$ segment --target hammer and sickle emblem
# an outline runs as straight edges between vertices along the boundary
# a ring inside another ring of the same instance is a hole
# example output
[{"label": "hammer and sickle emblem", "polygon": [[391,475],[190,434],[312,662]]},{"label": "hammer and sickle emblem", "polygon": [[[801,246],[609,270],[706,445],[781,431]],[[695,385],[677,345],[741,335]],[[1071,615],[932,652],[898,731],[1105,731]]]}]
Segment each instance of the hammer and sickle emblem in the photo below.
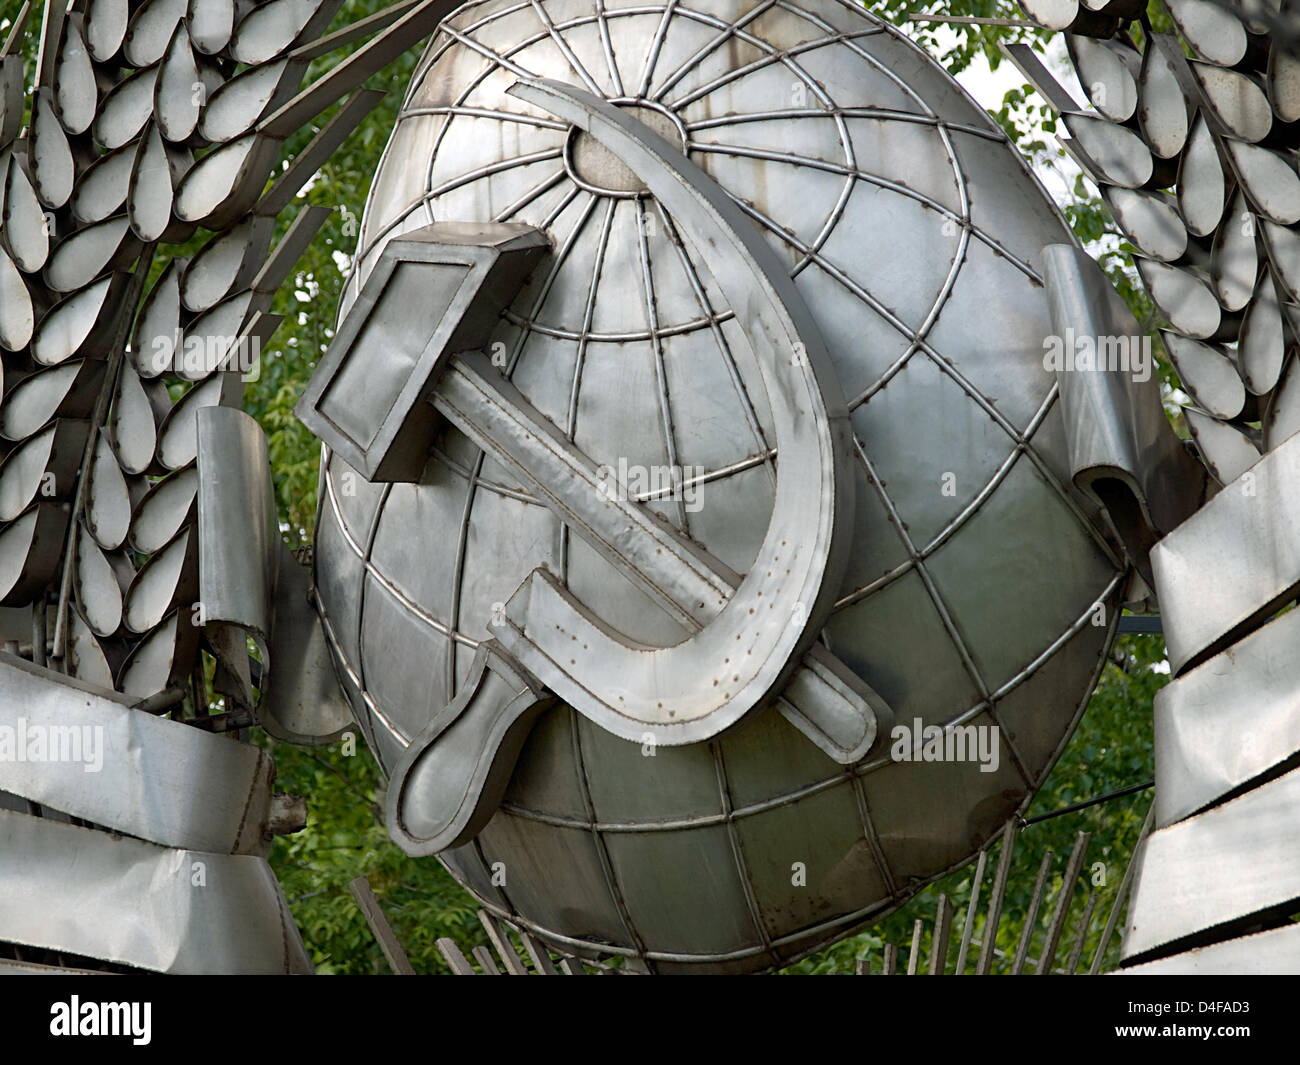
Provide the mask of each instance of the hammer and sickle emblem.
[{"label": "hammer and sickle emblem", "polygon": [[[506,466],[571,528],[669,611],[692,635],[670,647],[635,646],[581,604],[546,568],[534,569],[488,624],[493,638],[481,644],[465,686],[413,741],[393,771],[386,810],[390,835],[410,854],[430,854],[471,840],[496,810],[532,723],[557,697],[620,738],[669,746],[706,741],[760,706],[772,705],[833,759],[848,765],[866,755],[892,716],[872,688],[816,641],[833,605],[852,543],[853,477],[848,413],[831,360],[813,316],[778,257],[725,191],[680,151],[634,118],[598,97],[564,83],[526,78],[507,91],[581,129],[621,159],[676,221],[705,260],[746,333],[767,392],[775,431],[777,480],[770,524],[752,567],[742,578],[641,505],[611,497],[597,467],[497,371],[483,351],[444,348],[431,359],[423,395],[441,415]],[[300,416],[330,444],[331,425],[300,405]]]}]

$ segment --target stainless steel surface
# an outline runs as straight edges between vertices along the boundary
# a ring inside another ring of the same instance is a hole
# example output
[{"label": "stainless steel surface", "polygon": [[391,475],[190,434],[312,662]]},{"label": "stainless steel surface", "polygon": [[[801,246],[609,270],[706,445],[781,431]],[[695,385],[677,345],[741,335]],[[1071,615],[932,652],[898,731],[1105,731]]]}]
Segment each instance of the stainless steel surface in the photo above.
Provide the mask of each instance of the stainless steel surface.
[{"label": "stainless steel surface", "polygon": [[1272,930],[1217,943],[1154,961],[1119,970],[1122,975],[1143,976],[1177,976],[1188,975],[1221,976],[1270,975],[1300,975],[1300,927],[1292,924]]},{"label": "stainless steel surface", "polygon": [[1157,694],[1155,702],[1156,828],[1161,828],[1186,817],[1250,783],[1300,752],[1300,663],[1294,653],[1300,633],[1300,612],[1289,611],[1223,652],[1177,678]]},{"label": "stainless steel surface", "polygon": [[1300,437],[1292,437],[1264,456],[1188,520],[1153,548],[1152,555],[1170,664],[1175,675],[1226,646],[1266,618],[1291,597],[1300,582],[1300,540],[1293,536],[1300,520]]},{"label": "stainless steel surface", "polygon": [[[1095,523],[1096,506],[1072,489],[1053,379],[1043,369],[1043,338],[1051,332],[1039,249],[1070,237],[989,119],[909,44],[849,3],[773,9],[742,25],[753,4],[605,10],[579,3],[540,15],[495,0],[459,10],[423,59],[372,191],[342,320],[391,239],[440,219],[525,222],[549,233],[555,256],[504,312],[487,345],[517,389],[594,463],[704,467],[702,510],[655,495],[642,501],[740,575],[749,572],[772,512],[774,462],[771,407],[747,349],[748,308],[733,308],[676,215],[580,150],[569,161],[570,127],[503,92],[523,76],[559,79],[679,130],[685,155],[726,191],[778,257],[821,330],[852,415],[856,544],[825,631],[830,648],[905,719],[1000,726],[1000,768],[868,760],[846,773],[775,714],[760,713],[708,744],[655,748],[653,758],[561,707],[539,717],[497,813],[474,843],[442,857],[487,905],[551,944],[620,955],[654,971],[769,968],[837,936],[963,860],[998,830],[1054,758],[1096,671],[1109,631],[1088,624],[1098,601],[1115,604],[1122,570]],[[682,639],[682,628],[560,524],[519,479],[452,429],[443,431],[417,484],[371,485],[331,453],[325,473],[317,548],[317,593],[344,686],[382,764],[390,771],[433,714],[462,690],[493,609],[544,561],[574,596],[628,639],[658,648]],[[1067,583],[1027,609],[1023,591],[1037,572]],[[790,862],[807,861],[811,892],[791,888]],[[687,879],[708,888],[686,900],[669,886]],[[511,870],[506,892],[490,883],[493,861]]]},{"label": "stainless steel surface", "polygon": [[[1294,844],[1295,809],[1300,799],[1300,771],[1293,771],[1203,814],[1151,833],[1143,849],[1121,953],[1124,960],[1144,961],[1151,952],[1173,953],[1179,944],[1196,945],[1192,937],[1212,928],[1216,939],[1226,937],[1235,926],[1240,931],[1255,917],[1291,909],[1300,895],[1300,862]],[[1184,874],[1189,867],[1198,870],[1194,878]]]},{"label": "stainless steel surface", "polygon": [[269,852],[268,822],[273,766],[269,756],[257,748],[130,709],[130,700],[101,693],[9,656],[0,656],[0,729],[11,747],[0,761],[0,789],[69,815],[90,820],[108,829],[164,846],[219,853],[264,855]]},{"label": "stainless steel surface", "polygon": [[0,846],[7,858],[0,868],[0,941],[36,946],[170,974],[222,973],[235,975],[311,973],[312,965],[268,864],[260,857],[175,849],[0,809]]}]

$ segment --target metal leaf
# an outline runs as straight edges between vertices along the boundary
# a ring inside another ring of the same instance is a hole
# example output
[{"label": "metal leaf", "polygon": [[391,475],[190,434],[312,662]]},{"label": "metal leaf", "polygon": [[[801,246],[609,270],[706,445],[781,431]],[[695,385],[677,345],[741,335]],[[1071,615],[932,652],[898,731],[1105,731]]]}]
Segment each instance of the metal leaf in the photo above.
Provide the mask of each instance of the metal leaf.
[{"label": "metal leaf", "polygon": [[1190,61],[1189,65],[1200,89],[1212,113],[1232,136],[1250,142],[1262,140],[1270,132],[1273,122],[1272,109],[1263,89],[1256,81],[1244,74],[1209,63]]},{"label": "metal leaf", "polygon": [[1234,66],[1244,58],[1248,45],[1247,34],[1242,24],[1231,11],[1209,0],[1166,0],[1166,6],[1175,24],[1198,55],[1205,59],[1223,66]]},{"label": "metal leaf", "polygon": [[72,213],[77,220],[84,223],[98,222],[122,211],[125,207],[137,148],[137,144],[128,144],[98,158],[78,178],[71,201]]},{"label": "metal leaf", "polygon": [[162,59],[176,26],[183,18],[186,12],[186,0],[144,0],[133,16],[125,33],[124,52],[129,65],[139,68],[152,66]]},{"label": "metal leaf", "polygon": [[96,442],[90,473],[90,481],[86,496],[86,525],[92,536],[106,550],[115,550],[123,544],[128,534],[132,505],[126,481],[110,446],[102,434]]},{"label": "metal leaf", "polygon": [[1168,56],[1153,41],[1145,50],[1138,80],[1139,105],[1138,118],[1143,137],[1153,153],[1160,158],[1169,159],[1178,155],[1186,145],[1190,129],[1189,102],[1183,92]]},{"label": "metal leaf", "polygon": [[158,71],[157,66],[137,71],[115,86],[104,98],[99,115],[92,128],[94,139],[103,149],[110,151],[120,148],[136,139],[153,113],[153,100]]},{"label": "metal leaf", "polygon": [[68,658],[74,676],[83,682],[110,690],[114,688],[113,672],[103,648],[87,623],[77,611],[73,611],[70,620]]},{"label": "metal leaf", "polygon": [[1141,54],[1117,41],[1104,41],[1073,34],[1066,34],[1066,43],[1081,85],[1095,109],[1111,121],[1124,123],[1134,115],[1138,100],[1136,76],[1140,69]]},{"label": "metal leaf", "polygon": [[182,378],[193,381],[202,380],[224,365],[250,315],[253,293],[246,290],[224,300],[192,322],[186,331],[185,345],[181,356],[176,363],[176,371]]},{"label": "metal leaf", "polygon": [[1247,305],[1255,288],[1260,269],[1256,238],[1256,219],[1250,211],[1244,195],[1239,190],[1233,197],[1226,215],[1213,241],[1210,265],[1210,273],[1215,293],[1223,307],[1231,311],[1239,311]]},{"label": "metal leaf", "polygon": [[32,358],[41,366],[54,366],[80,354],[92,336],[103,331],[101,317],[113,288],[113,275],[105,275],[88,286],[59,301],[43,317],[36,328],[32,341]]},{"label": "metal leaf", "polygon": [[213,308],[240,284],[247,284],[265,258],[274,225],[274,219],[254,216],[212,238],[206,246],[195,255],[181,278],[181,297],[183,305],[190,311],[201,313]]},{"label": "metal leaf", "polygon": [[305,67],[302,63],[290,63],[286,58],[244,70],[218,88],[208,100],[199,125],[200,134],[213,143],[227,143],[249,132],[268,111],[286,101],[300,80]]},{"label": "metal leaf", "polygon": [[1181,214],[1190,233],[1205,237],[1215,231],[1221,219],[1227,201],[1226,176],[1211,132],[1203,117],[1198,114],[1189,133],[1186,151],[1180,162],[1177,193]]},{"label": "metal leaf", "polygon": [[1187,231],[1178,213],[1175,201],[1166,194],[1146,192],[1115,187],[1102,187],[1101,193],[1115,221],[1138,249],[1150,257],[1169,262],[1179,259],[1187,252],[1188,238]]},{"label": "metal leaf", "polygon": [[86,360],[71,361],[31,374],[23,379],[8,392],[0,409],[0,436],[12,441],[21,441],[40,429],[57,415],[70,418],[84,418],[89,416],[97,398],[105,367],[103,360]]},{"label": "metal leaf", "polygon": [[167,545],[147,562],[137,574],[125,596],[122,619],[128,631],[143,634],[158,626],[171,610],[183,601],[192,601],[198,590],[197,536],[192,526],[184,529]]},{"label": "metal leaf", "polygon": [[1078,0],[1021,0],[1021,6],[1034,21],[1049,29],[1058,30],[1068,29],[1073,23],[1079,11]]},{"label": "metal leaf", "polygon": [[79,15],[69,15],[64,22],[62,37],[55,60],[54,71],[54,99],[61,122],[69,134],[78,135],[89,129],[95,117],[98,94],[94,71],[83,35],[83,23]]},{"label": "metal leaf", "polygon": [[251,65],[268,61],[285,51],[325,8],[327,17],[337,7],[337,3],[327,3],[323,0],[269,0],[247,14],[237,25],[230,46],[230,55],[239,62]]},{"label": "metal leaf", "polygon": [[1260,454],[1254,443],[1242,432],[1194,408],[1186,407],[1183,411],[1193,438],[1210,472],[1220,484],[1228,484],[1260,459]]},{"label": "metal leaf", "polygon": [[1272,279],[1268,273],[1264,272],[1245,312],[1238,347],[1239,358],[1246,386],[1255,395],[1265,395],[1273,389],[1280,377],[1287,347],[1282,312]]},{"label": "metal leaf", "polygon": [[47,286],[55,292],[71,292],[89,284],[107,270],[129,265],[138,256],[140,244],[130,232],[127,215],[119,215],[84,228],[63,239],[53,249],[43,275]]},{"label": "metal leaf", "polygon": [[122,46],[130,17],[129,0],[89,0],[86,10],[85,37],[89,53],[96,61],[106,64],[116,57]]},{"label": "metal leaf", "polygon": [[1093,115],[1074,113],[1062,115],[1064,123],[1079,147],[1096,170],[1096,176],[1106,183],[1127,188],[1139,188],[1152,178],[1153,162],[1150,151],[1139,137],[1129,129]]},{"label": "metal leaf", "polygon": [[3,224],[0,234],[16,266],[27,273],[35,273],[43,267],[49,256],[49,222],[35,191],[26,173],[15,156],[9,155],[6,168]]},{"label": "metal leaf", "polygon": [[1296,172],[1294,163],[1285,156],[1269,149],[1235,140],[1227,140],[1226,146],[1241,183],[1255,208],[1274,222],[1288,226],[1300,220],[1300,178]]},{"label": "metal leaf", "polygon": [[11,54],[0,61],[0,152],[9,147],[18,136],[22,128],[24,106],[23,75],[22,57]]},{"label": "metal leaf", "polygon": [[184,341],[180,321],[179,279],[186,260],[174,259],[169,263],[155,283],[141,309],[130,353],[131,362],[141,377],[149,380],[173,369],[176,354]]},{"label": "metal leaf", "polygon": [[57,574],[67,523],[64,509],[57,504],[41,502],[34,505],[0,532],[0,603],[7,605],[26,605],[43,592]]},{"label": "metal leaf", "polygon": [[137,507],[131,519],[130,543],[135,550],[145,553],[152,553],[162,549],[195,514],[198,479],[197,468],[193,464],[175,472],[154,484]]},{"label": "metal leaf", "polygon": [[174,612],[136,646],[124,662],[118,677],[118,690],[138,698],[144,698],[162,691],[187,674],[197,643],[199,631],[180,610]]},{"label": "metal leaf", "polygon": [[1222,323],[1221,308],[1208,283],[1191,271],[1154,260],[1135,256],[1135,262],[1153,301],[1176,330],[1190,337],[1201,339],[1214,337],[1219,333]]},{"label": "metal leaf", "polygon": [[156,84],[154,106],[158,129],[169,141],[181,143],[189,139],[198,124],[202,100],[207,90],[199,78],[199,71],[185,25],[182,21],[177,26],[163,58]]},{"label": "metal leaf", "polygon": [[229,387],[227,379],[230,375],[225,373],[216,373],[194,387],[182,397],[160,426],[157,453],[158,460],[165,469],[174,470],[187,465],[195,460],[197,452],[196,411],[202,407],[216,405],[222,402],[223,394]]},{"label": "metal leaf", "polygon": [[1177,370],[1183,386],[1195,402],[1216,418],[1229,421],[1241,414],[1245,407],[1246,391],[1240,375],[1229,354],[1220,347],[1186,337],[1169,330],[1161,330],[1165,345]]},{"label": "metal leaf", "polygon": [[138,375],[132,366],[124,364],[121,369],[109,424],[110,441],[121,468],[128,474],[143,474],[152,464],[157,432],[153,408]]},{"label": "metal leaf", "polygon": [[34,329],[34,310],[26,283],[6,252],[0,248],[0,346],[10,351],[20,351],[29,343]]},{"label": "metal leaf", "polygon": [[172,220],[173,189],[171,168],[157,124],[150,122],[140,142],[132,168],[127,214],[132,232],[144,243],[153,243],[163,236]]},{"label": "metal leaf", "polygon": [[194,47],[200,52],[214,56],[225,49],[232,35],[235,17],[234,0],[189,0],[186,20]]},{"label": "metal leaf", "polygon": [[33,104],[31,127],[30,159],[36,193],[43,204],[56,209],[66,204],[71,195],[75,179],[75,167],[67,135],[58,119],[50,90],[43,87],[37,91]]},{"label": "metal leaf", "polygon": [[8,455],[0,465],[0,521],[7,522],[15,519],[39,498],[52,501],[66,500],[71,496],[89,432],[89,423],[83,420],[59,419],[29,439]]},{"label": "metal leaf", "polygon": [[256,202],[279,147],[278,143],[257,135],[249,135],[216,148],[196,164],[181,182],[177,190],[175,212],[178,218],[217,229],[247,212]]},{"label": "metal leaf", "polygon": [[75,591],[81,614],[92,631],[100,636],[110,636],[120,628],[123,615],[123,595],[114,571],[92,537],[83,533],[77,537],[75,580]]}]

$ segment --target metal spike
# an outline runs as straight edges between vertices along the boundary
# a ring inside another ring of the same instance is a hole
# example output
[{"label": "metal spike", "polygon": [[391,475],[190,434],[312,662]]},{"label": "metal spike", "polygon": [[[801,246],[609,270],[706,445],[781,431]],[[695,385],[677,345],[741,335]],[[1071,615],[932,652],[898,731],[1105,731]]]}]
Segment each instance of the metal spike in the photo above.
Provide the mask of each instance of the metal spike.
[{"label": "metal spike", "polygon": [[1075,975],[1077,971],[1098,899],[1097,893],[1089,891],[1083,915],[1080,921],[1074,945],[1067,961],[1065,971],[1067,975]]},{"label": "metal spike", "polygon": [[506,970],[509,975],[528,975],[527,969],[515,950],[504,928],[495,917],[484,910],[479,910],[478,917]]},{"label": "metal spike", "polygon": [[521,932],[520,936],[537,973],[541,975],[559,975],[557,970],[544,944],[535,937],[527,932]]},{"label": "metal spike", "polygon": [[477,975],[469,961],[464,957],[459,948],[451,938],[442,937],[436,940],[437,948],[454,975]]},{"label": "metal spike", "polygon": [[23,82],[23,66],[21,56],[6,56],[0,63],[0,153],[9,148],[18,136],[22,128],[24,105]]},{"label": "metal spike", "polygon": [[932,936],[929,975],[942,975],[945,967],[953,914],[953,907],[947,893],[940,893],[937,907],[934,930]]},{"label": "metal spike", "polygon": [[921,943],[923,931],[923,922],[919,919],[915,919],[906,972],[907,975],[917,975],[921,950]]},{"label": "metal spike", "polygon": [[997,934],[1000,925],[1001,909],[1009,875],[1017,831],[1017,819],[1011,819],[1003,830],[1001,848],[993,886],[991,891],[976,971],[978,975],[990,974],[996,948]]},{"label": "metal spike", "polygon": [[502,975],[494,960],[491,952],[487,947],[479,945],[472,948],[473,957],[478,961],[482,974],[487,975]]},{"label": "metal spike", "polygon": [[31,7],[31,0],[24,0],[9,29],[9,33],[0,48],[0,60],[17,55],[23,39]]},{"label": "metal spike", "polygon": [[1053,852],[1049,849],[1045,852],[1041,861],[1034,889],[1026,915],[1020,940],[1015,953],[1010,971],[1012,975],[1021,975],[1035,927]]},{"label": "metal spike", "polygon": [[959,952],[954,974],[959,975],[964,974],[978,905],[981,885],[988,854],[987,849],[982,849],[979,854],[975,872],[972,881],[971,893],[960,943]]},{"label": "metal spike", "polygon": [[894,975],[896,971],[898,948],[896,944],[888,943],[883,946],[882,975]]},{"label": "metal spike", "polygon": [[1067,863],[1044,945],[1040,953],[1036,975],[1050,975],[1084,858],[1091,836],[1090,832],[1077,832],[1075,843]]}]

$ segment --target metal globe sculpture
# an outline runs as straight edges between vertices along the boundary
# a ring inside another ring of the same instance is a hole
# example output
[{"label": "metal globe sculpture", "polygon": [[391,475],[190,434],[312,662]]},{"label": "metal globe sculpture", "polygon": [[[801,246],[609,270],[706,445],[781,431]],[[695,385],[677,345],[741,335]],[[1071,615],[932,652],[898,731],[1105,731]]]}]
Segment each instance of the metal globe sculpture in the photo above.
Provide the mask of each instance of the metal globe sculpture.
[{"label": "metal globe sculpture", "polygon": [[[523,223],[545,233],[551,248],[492,324],[485,351],[513,388],[638,503],[741,576],[755,568],[777,495],[774,403],[755,367],[751,307],[729,305],[709,244],[650,192],[645,177],[596,138],[510,89],[523,78],[567,82],[659,134],[722,188],[779,261],[815,318],[850,414],[853,503],[851,544],[819,645],[881,696],[898,726],[985,726],[996,739],[986,757],[949,760],[884,735],[854,764],[840,764],[768,706],[704,741],[667,745],[615,734],[561,701],[536,718],[492,820],[440,859],[486,907],[562,950],[656,972],[761,970],[784,965],[882,914],[970,856],[1028,801],[1063,747],[1091,689],[1113,630],[1126,570],[1093,505],[1073,488],[1054,376],[1043,368],[1044,339],[1052,330],[1042,276],[1042,248],[1073,239],[998,127],[937,64],[895,31],[846,1],[673,0],[630,6],[485,0],[446,19],[419,65],[371,190],[342,319],[394,239],[437,223]],[[417,481],[373,484],[333,452],[324,464],[316,552],[317,605],[350,703],[381,766],[391,774],[421,731],[465,690],[490,622],[538,566],[633,646],[662,649],[691,631],[559,519],[511,469],[450,425],[436,437]]]}]

